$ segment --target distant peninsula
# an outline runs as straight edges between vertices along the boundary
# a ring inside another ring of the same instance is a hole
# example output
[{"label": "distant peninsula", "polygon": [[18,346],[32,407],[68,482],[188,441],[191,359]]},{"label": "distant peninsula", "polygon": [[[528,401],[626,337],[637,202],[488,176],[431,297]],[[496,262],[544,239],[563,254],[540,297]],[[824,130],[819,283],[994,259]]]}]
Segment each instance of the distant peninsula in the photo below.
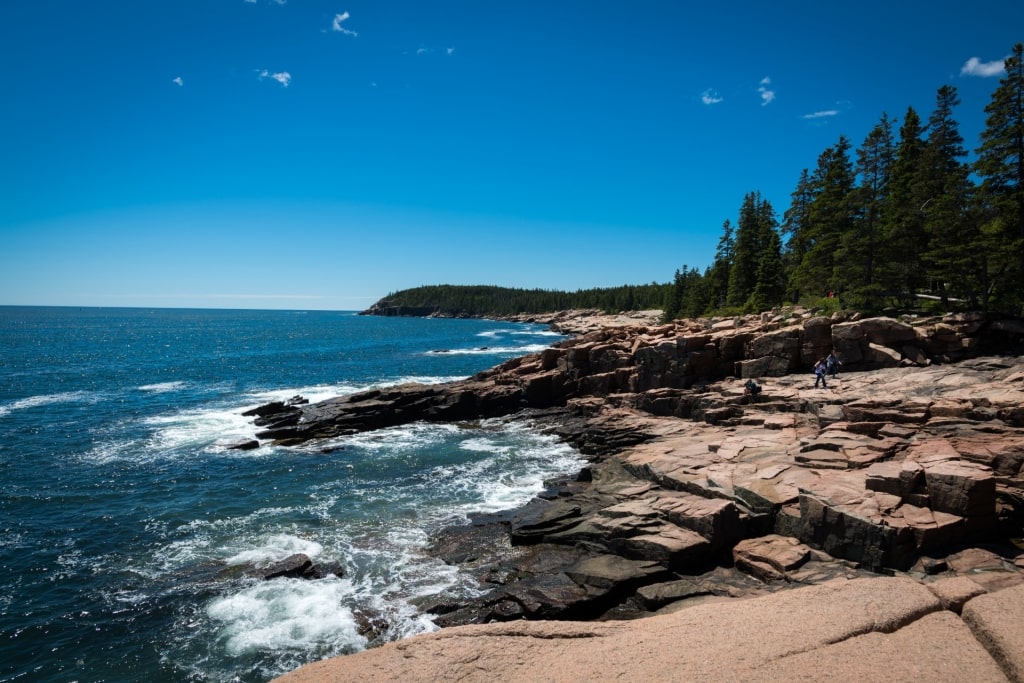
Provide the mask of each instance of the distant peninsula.
[{"label": "distant peninsula", "polygon": [[661,309],[672,290],[672,284],[651,283],[646,285],[623,285],[618,287],[582,289],[573,292],[539,289],[524,289],[482,285],[440,285],[424,286],[390,293],[359,314],[360,315],[471,318],[488,317],[501,318],[585,309],[599,310],[606,313],[636,310]]}]

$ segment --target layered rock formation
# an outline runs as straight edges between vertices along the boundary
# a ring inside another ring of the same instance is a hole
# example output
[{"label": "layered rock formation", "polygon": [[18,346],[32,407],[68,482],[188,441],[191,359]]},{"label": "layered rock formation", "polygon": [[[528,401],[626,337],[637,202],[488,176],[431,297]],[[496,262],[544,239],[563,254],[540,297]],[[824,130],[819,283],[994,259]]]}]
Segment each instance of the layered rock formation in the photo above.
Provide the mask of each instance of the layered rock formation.
[{"label": "layered rock formation", "polygon": [[[963,315],[914,320],[827,318],[793,314],[640,326],[628,318],[618,327],[599,327],[531,356],[512,360],[461,382],[433,386],[407,385],[311,404],[258,412],[267,428],[256,436],[288,444],[421,420],[454,421],[516,414],[571,441],[593,462],[583,473],[560,482],[521,510],[477,518],[470,525],[438,534],[432,551],[480,579],[479,596],[440,595],[422,606],[442,625],[545,618],[583,619],[633,616],[675,604],[717,600],[878,572],[908,572],[922,582],[963,579],[971,595],[1021,583],[1024,560],[1009,539],[1024,536],[1024,370],[1022,321]],[[810,364],[834,348],[845,365],[826,390],[813,388]],[[755,397],[744,392],[745,378],[759,378],[764,391]],[[572,332],[572,317],[558,323]]]}]

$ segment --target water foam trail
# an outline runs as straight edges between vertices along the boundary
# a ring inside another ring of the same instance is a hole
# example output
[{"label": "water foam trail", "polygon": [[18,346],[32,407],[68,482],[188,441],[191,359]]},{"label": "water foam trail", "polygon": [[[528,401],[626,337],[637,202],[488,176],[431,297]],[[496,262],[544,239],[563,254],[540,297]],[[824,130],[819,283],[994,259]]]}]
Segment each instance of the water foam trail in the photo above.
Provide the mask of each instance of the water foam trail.
[{"label": "water foam trail", "polygon": [[440,350],[429,351],[424,353],[424,355],[500,355],[506,354],[517,355],[522,355],[538,353],[550,347],[545,344],[531,344],[533,345],[513,346],[501,346]]},{"label": "water foam trail", "polygon": [[157,383],[139,386],[138,390],[157,394],[162,393],[166,393],[176,391],[183,389],[187,386],[187,383],[183,381],[171,381],[167,382]]},{"label": "water foam trail", "polygon": [[262,404],[274,401],[287,401],[296,396],[300,396],[312,403],[354,394],[375,389],[386,388],[408,383],[429,384],[437,384],[462,380],[465,376],[435,376],[407,375],[369,383],[356,384],[352,383],[343,383],[261,391],[253,392],[246,395],[246,400],[251,400],[252,404],[240,408],[244,411]]},{"label": "water foam trail", "polygon": [[14,411],[30,409],[54,404],[75,403],[84,403],[93,404],[103,400],[104,394],[99,392],[79,391],[34,396],[16,400],[4,405],[0,405],[0,417],[4,417]]}]

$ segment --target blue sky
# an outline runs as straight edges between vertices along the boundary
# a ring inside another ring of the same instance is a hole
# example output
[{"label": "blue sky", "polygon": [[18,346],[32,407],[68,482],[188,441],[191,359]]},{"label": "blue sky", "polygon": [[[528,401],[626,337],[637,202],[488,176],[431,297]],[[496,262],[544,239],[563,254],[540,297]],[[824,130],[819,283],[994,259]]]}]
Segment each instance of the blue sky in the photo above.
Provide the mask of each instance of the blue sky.
[{"label": "blue sky", "polygon": [[867,0],[856,2],[662,2],[449,0],[9,0],[0,4],[0,56],[5,67],[0,110],[0,304],[360,310],[395,289],[442,283],[568,289],[669,281],[677,267],[709,265],[724,219],[734,220],[745,193],[759,190],[782,216],[802,168],[813,168],[819,154],[845,134],[856,148],[884,112],[900,121],[909,105],[927,119],[940,85],[956,85],[963,103],[956,112],[968,148],[974,151],[1003,58],[1024,38],[1024,3]]}]

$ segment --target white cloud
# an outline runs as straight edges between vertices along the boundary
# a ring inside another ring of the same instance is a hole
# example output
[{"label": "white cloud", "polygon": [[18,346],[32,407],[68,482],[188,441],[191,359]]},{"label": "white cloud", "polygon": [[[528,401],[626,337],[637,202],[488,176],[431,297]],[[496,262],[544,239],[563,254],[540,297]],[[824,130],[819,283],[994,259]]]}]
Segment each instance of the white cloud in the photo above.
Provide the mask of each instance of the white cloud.
[{"label": "white cloud", "polygon": [[809,114],[804,115],[802,118],[807,119],[817,119],[835,116],[839,114],[839,110],[822,110],[824,111],[819,111]]},{"label": "white cloud", "polygon": [[359,34],[342,26],[342,23],[346,21],[350,18],[350,14],[346,11],[342,13],[336,14],[332,22],[332,30],[335,32],[339,32],[356,38]]},{"label": "white cloud", "polygon": [[419,55],[426,54],[432,51],[429,48],[421,47],[416,50],[416,54]]},{"label": "white cloud", "polygon": [[264,69],[259,71],[259,76],[260,80],[270,78],[280,83],[284,87],[288,87],[291,79],[291,76],[289,72],[280,72],[270,73],[268,70]]},{"label": "white cloud", "polygon": [[183,79],[179,76],[172,79],[172,82],[178,85],[179,86],[183,86]]},{"label": "white cloud", "polygon": [[762,106],[766,106],[775,100],[776,95],[774,90],[771,90],[767,87],[771,82],[770,78],[766,76],[760,82],[757,91],[760,93],[762,101]]},{"label": "white cloud", "polygon": [[961,69],[960,75],[987,77],[997,76],[1004,73],[1004,60],[997,60],[989,62],[981,62],[978,57],[970,57]]},{"label": "white cloud", "polygon": [[719,103],[723,101],[723,99],[714,89],[708,89],[703,92],[701,96],[701,101],[706,105],[711,105]]},{"label": "white cloud", "polygon": [[449,56],[454,54],[455,50],[455,48],[454,47],[450,47],[446,49],[446,54],[449,55]]}]

